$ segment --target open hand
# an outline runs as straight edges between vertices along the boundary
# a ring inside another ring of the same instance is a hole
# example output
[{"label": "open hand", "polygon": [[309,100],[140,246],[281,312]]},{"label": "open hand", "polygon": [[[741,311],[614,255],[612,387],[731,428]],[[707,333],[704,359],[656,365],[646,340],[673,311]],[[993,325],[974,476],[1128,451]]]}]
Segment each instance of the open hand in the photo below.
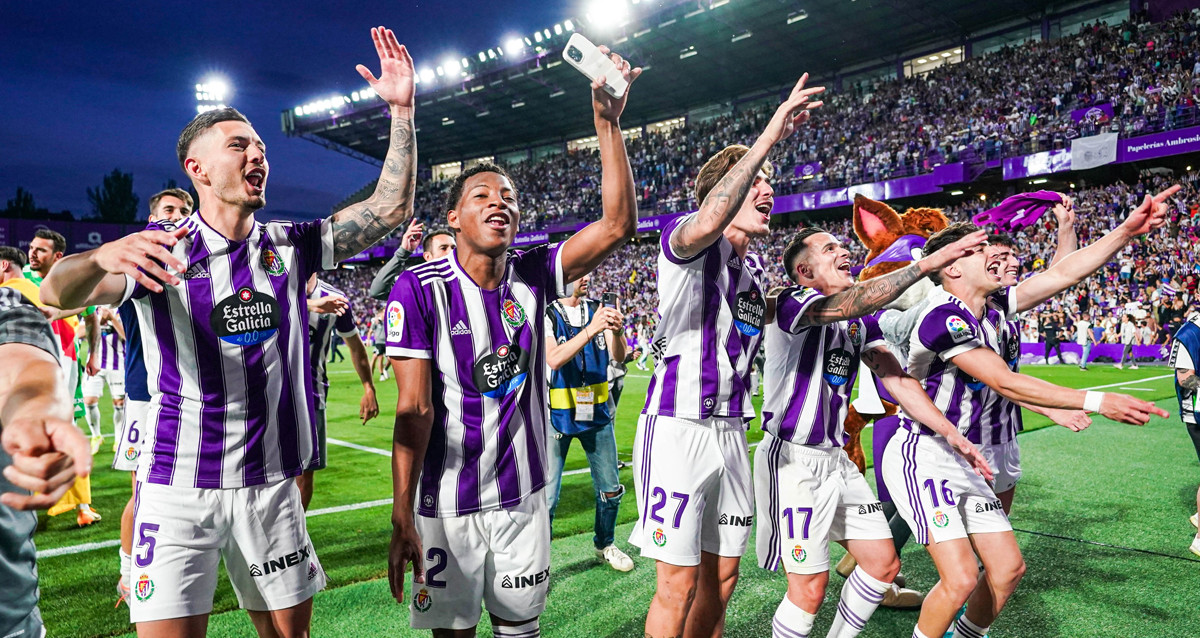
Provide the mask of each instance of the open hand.
[{"label": "open hand", "polygon": [[987,238],[987,231],[979,230],[964,237],[951,244],[947,245],[925,257],[920,261],[922,272],[926,273],[939,270],[949,265],[960,258],[973,254],[982,248]]},{"label": "open hand", "polygon": [[780,105],[768,124],[763,134],[772,145],[778,143],[792,134],[798,126],[807,121],[810,117],[812,110],[822,106],[822,101],[809,102],[811,97],[824,91],[824,87],[804,88],[810,76],[806,72],[800,78],[787,99]]},{"label": "open hand", "polygon": [[1045,414],[1056,424],[1067,428],[1075,432],[1081,431],[1089,426],[1092,422],[1092,420],[1085,411],[1054,408],[1043,408]]},{"label": "open hand", "polygon": [[977,474],[990,482],[994,479],[994,474],[982,452],[973,444],[963,436],[957,433],[951,438],[947,439],[947,441],[955,451],[971,465]]},{"label": "open hand", "polygon": [[145,230],[102,245],[95,251],[93,259],[100,268],[109,273],[127,275],[152,292],[158,293],[163,291],[162,281],[176,286],[181,282],[178,277],[167,272],[167,267],[178,273],[184,272],[184,265],[170,251],[189,231],[185,228],[179,228],[171,231],[159,230]]},{"label": "open hand", "polygon": [[1151,415],[1155,415],[1165,418],[1169,416],[1167,412],[1151,403],[1125,394],[1113,393],[1105,393],[1100,408],[1100,413],[1104,416],[1115,421],[1133,425],[1144,425],[1148,422]]},{"label": "open hand", "polygon": [[371,28],[372,38],[380,61],[381,73],[377,79],[365,65],[357,65],[356,69],[380,98],[384,100],[391,106],[411,108],[414,104],[415,86],[415,73],[413,61],[404,45],[399,44],[393,31],[381,26]]},{"label": "open hand", "polygon": [[341,316],[345,313],[348,307],[348,300],[344,297],[336,295],[330,295],[314,299],[309,299],[307,303],[309,311],[318,314],[334,314]]},{"label": "open hand", "polygon": [[606,46],[601,45],[598,48],[602,54],[608,55],[616,67],[616,71],[624,78],[628,85],[621,98],[616,98],[603,89],[607,78],[601,77],[591,83],[593,108],[596,117],[616,124],[626,105],[630,86],[642,73],[642,67],[632,68],[630,63],[618,54],[614,53]]},{"label": "open hand", "polygon": [[402,605],[406,605],[408,601],[404,593],[404,580],[408,565],[412,563],[414,585],[424,583],[421,540],[411,520],[401,525],[393,524],[393,530],[389,546],[388,563],[388,576],[390,588],[394,599]]}]

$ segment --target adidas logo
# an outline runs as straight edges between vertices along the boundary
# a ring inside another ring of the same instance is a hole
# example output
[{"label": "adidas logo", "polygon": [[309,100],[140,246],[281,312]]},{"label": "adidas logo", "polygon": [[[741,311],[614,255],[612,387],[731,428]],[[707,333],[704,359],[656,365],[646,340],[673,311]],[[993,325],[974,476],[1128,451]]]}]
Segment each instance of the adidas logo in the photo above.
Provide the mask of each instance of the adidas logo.
[{"label": "adidas logo", "polygon": [[195,263],[183,275],[182,279],[186,280],[197,279],[210,279],[210,274],[209,272],[202,263]]},{"label": "adidas logo", "polygon": [[735,253],[730,258],[727,263],[729,267],[740,270],[742,267],[742,263]]},{"label": "adidas logo", "polygon": [[470,331],[463,320],[460,319],[455,325],[451,328],[450,333],[452,336],[456,336],[470,334]]}]

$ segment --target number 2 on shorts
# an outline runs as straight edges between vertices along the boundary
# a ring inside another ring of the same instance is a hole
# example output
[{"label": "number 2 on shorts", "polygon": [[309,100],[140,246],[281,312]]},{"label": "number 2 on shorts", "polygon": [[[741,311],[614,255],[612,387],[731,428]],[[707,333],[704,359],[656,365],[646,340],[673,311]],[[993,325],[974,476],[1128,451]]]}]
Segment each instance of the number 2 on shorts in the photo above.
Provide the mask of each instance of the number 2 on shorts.
[{"label": "number 2 on shorts", "polygon": [[[666,521],[659,515],[659,511],[666,505],[667,497],[666,491],[659,487],[655,487],[652,492],[651,499],[656,501],[651,506],[649,517],[660,524]],[[679,501],[673,520],[672,526],[677,529],[681,526],[683,512],[689,501],[689,495],[685,493],[672,492],[671,498]]]}]

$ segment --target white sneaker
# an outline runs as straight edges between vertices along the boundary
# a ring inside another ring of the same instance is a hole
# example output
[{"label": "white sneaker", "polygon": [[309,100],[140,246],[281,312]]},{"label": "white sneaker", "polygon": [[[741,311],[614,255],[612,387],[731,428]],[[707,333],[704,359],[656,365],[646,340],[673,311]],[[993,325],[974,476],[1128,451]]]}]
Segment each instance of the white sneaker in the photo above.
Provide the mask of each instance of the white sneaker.
[{"label": "white sneaker", "polygon": [[1200,534],[1197,534],[1194,538],[1189,548],[1192,553],[1200,557]]},{"label": "white sneaker", "polygon": [[630,557],[614,545],[610,545],[602,549],[595,549],[596,556],[608,564],[617,571],[624,572],[628,572],[634,569],[634,563]]},{"label": "white sneaker", "polygon": [[1139,366],[1135,364],[1134,364],[1130,366],[1130,369],[1135,370],[1139,369]]},{"label": "white sneaker", "polygon": [[1189,519],[1192,525],[1200,531],[1200,513],[1193,513]]},{"label": "white sneaker", "polygon": [[1114,367],[1117,369],[1123,369],[1124,366],[1120,363],[1116,363]]}]

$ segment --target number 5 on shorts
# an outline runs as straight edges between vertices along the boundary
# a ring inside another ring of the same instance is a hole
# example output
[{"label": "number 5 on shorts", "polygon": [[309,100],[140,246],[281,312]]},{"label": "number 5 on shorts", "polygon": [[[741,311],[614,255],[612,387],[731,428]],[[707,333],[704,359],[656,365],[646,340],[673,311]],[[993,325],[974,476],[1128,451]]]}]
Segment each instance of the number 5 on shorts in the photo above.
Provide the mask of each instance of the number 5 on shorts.
[{"label": "number 5 on shorts", "polygon": [[[137,546],[138,550],[135,557],[135,563],[140,569],[148,566],[153,562],[155,544],[156,540],[151,534],[157,532],[161,526],[157,524],[143,523],[138,530]],[[145,547],[144,553],[140,550]]]}]

